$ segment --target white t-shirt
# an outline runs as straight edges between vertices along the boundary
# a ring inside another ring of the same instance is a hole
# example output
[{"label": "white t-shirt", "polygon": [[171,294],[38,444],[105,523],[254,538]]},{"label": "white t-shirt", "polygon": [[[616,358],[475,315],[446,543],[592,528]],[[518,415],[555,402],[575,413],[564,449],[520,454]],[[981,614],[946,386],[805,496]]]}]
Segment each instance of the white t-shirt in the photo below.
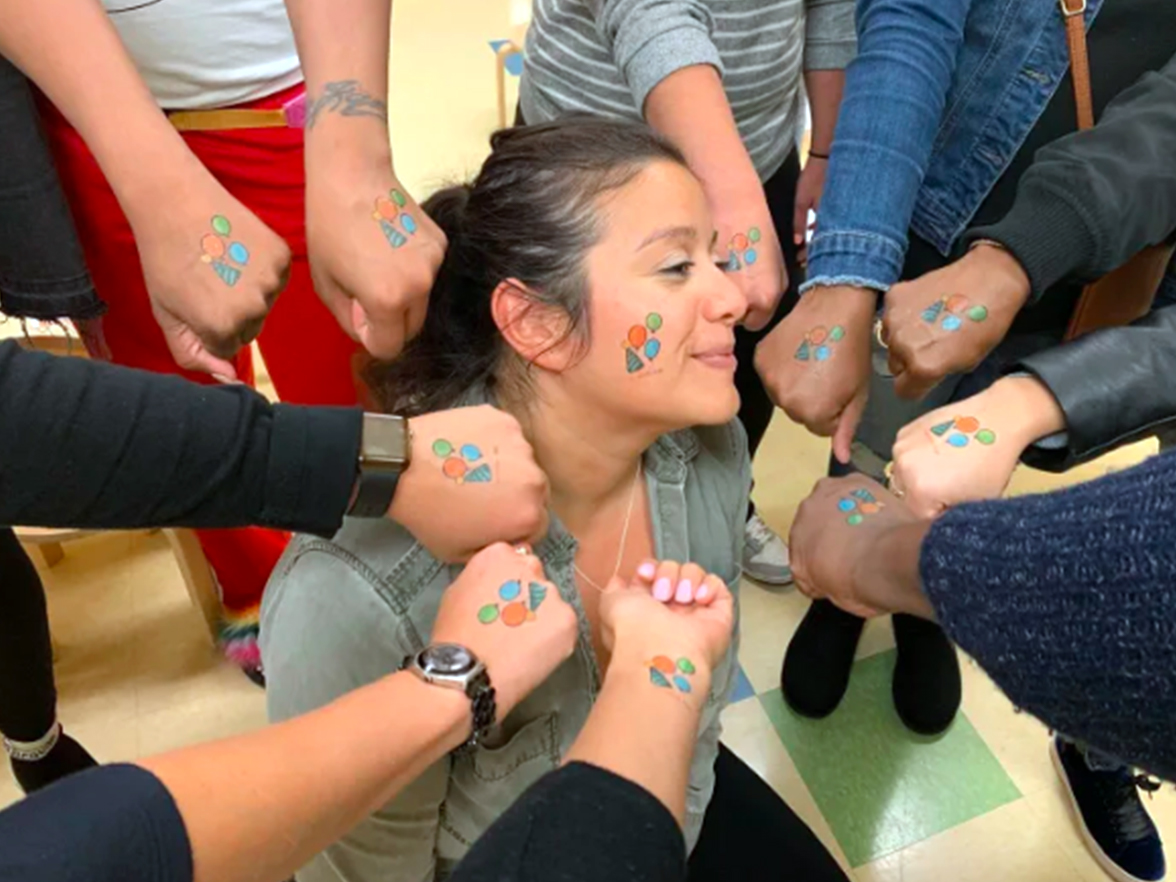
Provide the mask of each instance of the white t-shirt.
[{"label": "white t-shirt", "polygon": [[109,15],[145,81],[161,106],[166,109],[204,109],[221,107],[259,99],[301,82],[302,76],[284,0],[102,0]]}]

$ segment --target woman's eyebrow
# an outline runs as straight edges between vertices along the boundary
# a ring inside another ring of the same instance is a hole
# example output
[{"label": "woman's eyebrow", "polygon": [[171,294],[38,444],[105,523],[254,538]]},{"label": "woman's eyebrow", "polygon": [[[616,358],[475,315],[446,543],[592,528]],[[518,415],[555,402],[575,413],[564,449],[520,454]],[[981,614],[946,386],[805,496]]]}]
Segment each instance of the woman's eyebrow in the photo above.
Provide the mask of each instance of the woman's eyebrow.
[{"label": "woman's eyebrow", "polygon": [[693,241],[698,235],[697,230],[691,226],[674,226],[660,229],[649,235],[639,246],[637,250],[639,251],[658,241],[669,238],[679,238]]}]

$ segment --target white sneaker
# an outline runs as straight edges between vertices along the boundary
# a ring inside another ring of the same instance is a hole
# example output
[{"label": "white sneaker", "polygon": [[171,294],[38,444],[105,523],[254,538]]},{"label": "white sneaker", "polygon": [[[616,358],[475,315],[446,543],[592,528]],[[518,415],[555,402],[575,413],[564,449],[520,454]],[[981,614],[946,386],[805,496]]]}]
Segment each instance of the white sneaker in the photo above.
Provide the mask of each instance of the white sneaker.
[{"label": "white sneaker", "polygon": [[756,513],[746,522],[742,566],[746,576],[764,584],[780,586],[792,583],[793,576],[790,564],[789,550],[785,541],[762,520]]}]

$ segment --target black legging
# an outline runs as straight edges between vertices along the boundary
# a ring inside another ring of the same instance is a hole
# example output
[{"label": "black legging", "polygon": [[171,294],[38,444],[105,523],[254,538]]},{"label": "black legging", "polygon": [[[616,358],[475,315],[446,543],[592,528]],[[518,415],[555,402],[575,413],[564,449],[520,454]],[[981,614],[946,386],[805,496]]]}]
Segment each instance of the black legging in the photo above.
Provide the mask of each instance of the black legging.
[{"label": "black legging", "polygon": [[54,720],[57,696],[54,682],[48,617],[44,591],[38,574],[10,528],[0,528],[0,733],[19,741],[34,741],[46,734]]},{"label": "black legging", "polygon": [[807,826],[763,779],[721,744],[715,766],[716,782],[713,796],[706,812],[700,838],[689,860],[688,882],[847,882],[847,878],[831,855]]}]

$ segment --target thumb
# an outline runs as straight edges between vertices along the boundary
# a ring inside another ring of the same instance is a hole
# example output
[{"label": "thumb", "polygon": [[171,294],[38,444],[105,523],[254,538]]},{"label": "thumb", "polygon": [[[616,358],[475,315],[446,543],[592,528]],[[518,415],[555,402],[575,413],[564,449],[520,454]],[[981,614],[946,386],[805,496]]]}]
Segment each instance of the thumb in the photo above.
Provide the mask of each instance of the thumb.
[{"label": "thumb", "polygon": [[179,326],[165,331],[166,341],[176,363],[182,368],[212,375],[221,380],[238,381],[239,377],[235,366],[232,362],[214,355],[206,348],[194,331],[186,326]]},{"label": "thumb", "polygon": [[845,408],[838,419],[832,440],[832,451],[838,461],[845,465],[849,464],[851,456],[852,443],[868,399],[868,393],[863,389],[850,402]]},{"label": "thumb", "polygon": [[803,244],[805,231],[807,223],[807,216],[811,205],[799,193],[794,206],[793,224],[794,238],[794,242],[797,246]]},{"label": "thumb", "polygon": [[[627,589],[627,587],[624,579],[619,576],[613,575],[603,589],[604,594],[618,593]],[[636,581],[633,586],[637,586]]]},{"label": "thumb", "polygon": [[352,319],[358,339],[368,352],[377,359],[390,360],[399,355],[406,341],[406,312],[395,312],[377,320],[357,301],[352,303]]}]

